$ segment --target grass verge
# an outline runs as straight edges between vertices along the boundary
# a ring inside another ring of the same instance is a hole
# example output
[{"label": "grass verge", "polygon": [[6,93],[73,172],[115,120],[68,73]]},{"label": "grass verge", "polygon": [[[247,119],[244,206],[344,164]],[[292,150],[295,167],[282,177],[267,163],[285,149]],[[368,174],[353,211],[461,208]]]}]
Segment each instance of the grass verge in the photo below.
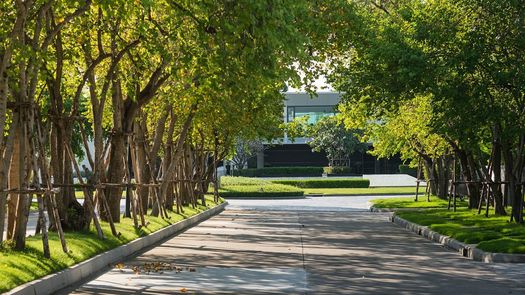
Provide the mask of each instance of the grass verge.
[{"label": "grass verge", "polygon": [[444,209],[431,209],[420,211],[398,212],[397,215],[409,221],[422,225],[427,226],[431,229],[441,234],[446,235],[465,243],[472,244],[477,244],[477,248],[488,252],[505,253],[525,253],[525,226],[509,222],[509,216],[496,216],[492,214],[486,217],[482,214],[478,215],[477,210],[473,210],[465,208],[461,208],[454,212]]},{"label": "grass verge", "polygon": [[215,205],[212,196],[207,196],[207,203],[209,207],[199,206],[194,209],[186,206],[183,214],[170,213],[170,219],[166,220],[159,217],[147,216],[148,226],[140,229],[134,229],[132,219],[127,218],[121,219],[121,223],[116,224],[117,231],[122,234],[118,237],[112,236],[108,223],[101,223],[106,239],[101,241],[98,237],[93,226],[90,231],[80,232],[66,232],[65,236],[70,252],[66,254],[62,250],[59,238],[56,233],[49,233],[49,242],[51,254],[51,259],[44,258],[42,248],[41,235],[28,237],[26,250],[16,251],[5,245],[0,248],[0,293],[7,291],[17,286],[61,270],[88,259],[96,255],[147,235],[182,220],[204,211]]},{"label": "grass verge", "polygon": [[468,244],[477,244],[477,248],[485,251],[497,253],[521,254],[525,254],[525,226],[509,222],[509,216],[496,216],[491,211],[488,218],[481,214],[477,214],[477,210],[468,209],[465,201],[457,202],[458,208],[456,212],[446,209],[448,202],[432,196],[430,203],[425,199],[415,202],[413,198],[400,198],[378,199],[370,201],[378,208],[407,209],[421,209],[419,210],[400,210],[396,212],[396,215],[411,222],[428,227],[434,231]]}]

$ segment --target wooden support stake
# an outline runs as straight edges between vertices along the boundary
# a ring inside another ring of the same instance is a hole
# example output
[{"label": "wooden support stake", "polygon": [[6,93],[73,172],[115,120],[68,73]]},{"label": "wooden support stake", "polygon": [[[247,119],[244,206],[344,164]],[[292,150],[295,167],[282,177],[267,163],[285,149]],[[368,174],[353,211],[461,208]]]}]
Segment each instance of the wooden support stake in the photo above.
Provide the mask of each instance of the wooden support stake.
[{"label": "wooden support stake", "polygon": [[420,185],[421,173],[422,164],[421,155],[418,160],[417,178],[416,181],[416,191],[415,200],[417,203],[418,199],[419,189]]},{"label": "wooden support stake", "polygon": [[[51,181],[50,176],[50,167],[47,163],[45,156],[45,151],[43,143],[43,137],[40,124],[38,118],[38,113],[35,112],[35,120],[37,123],[37,138],[36,138],[38,149],[39,154],[38,159],[39,161],[42,180],[43,180],[47,187],[47,191],[51,192],[53,187]],[[48,213],[50,209],[54,220],[54,225],[60,239],[62,248],[65,254],[69,252],[62,227],[58,210],[55,194],[48,194],[50,202],[51,208],[48,208]]]},{"label": "wooden support stake", "polygon": [[[85,186],[82,187],[85,199],[86,205],[92,216],[97,232],[98,237],[105,240],[105,237],[100,225],[95,209],[92,198],[92,192],[88,190],[89,189]],[[72,163],[78,179],[81,185],[85,184],[83,179],[77,162],[73,154],[69,145],[65,144],[66,151]],[[89,225],[89,220],[88,223]]]}]

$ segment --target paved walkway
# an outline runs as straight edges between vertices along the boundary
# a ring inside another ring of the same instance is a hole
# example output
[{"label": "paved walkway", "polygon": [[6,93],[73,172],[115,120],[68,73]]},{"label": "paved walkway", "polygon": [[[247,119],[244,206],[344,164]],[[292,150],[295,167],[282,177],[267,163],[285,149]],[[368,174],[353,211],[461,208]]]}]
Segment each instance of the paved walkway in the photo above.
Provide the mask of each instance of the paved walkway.
[{"label": "paved walkway", "polygon": [[[316,211],[285,207],[270,200],[255,206],[247,206],[244,200],[234,200],[229,208],[221,214],[200,224],[131,260],[124,262],[122,269],[113,269],[78,288],[74,294],[127,294],[132,293],[157,294],[405,294],[524,294],[525,288],[514,281],[523,278],[523,266],[495,265],[473,262],[388,222],[386,214],[370,213],[348,204],[339,210],[333,210],[331,205]],[[301,209],[315,207],[315,203],[307,199]],[[342,204],[345,197],[338,197]]]}]

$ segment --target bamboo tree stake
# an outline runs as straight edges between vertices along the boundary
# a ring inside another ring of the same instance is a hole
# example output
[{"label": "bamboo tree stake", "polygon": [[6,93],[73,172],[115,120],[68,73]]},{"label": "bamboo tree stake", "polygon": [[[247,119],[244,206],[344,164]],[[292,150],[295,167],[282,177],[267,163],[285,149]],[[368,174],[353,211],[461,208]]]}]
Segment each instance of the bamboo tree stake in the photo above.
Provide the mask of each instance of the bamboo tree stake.
[{"label": "bamboo tree stake", "polygon": [[117,237],[121,234],[116,230],[115,226],[110,210],[109,205],[105,196],[104,191],[101,187],[97,187],[97,196],[100,200],[101,201],[105,211],[106,211],[106,217],[108,218],[108,222],[113,235]]},{"label": "bamboo tree stake", "polygon": [[[39,156],[40,167],[41,171],[41,175],[47,187],[47,190],[51,192],[52,190],[52,184],[49,176],[50,174],[49,167],[45,158],[45,150],[43,144],[43,137],[41,129],[40,122],[37,116],[36,120],[38,142]],[[55,194],[49,194],[51,209],[54,218],[55,224],[54,224],[61,242],[62,248],[65,254],[69,252],[62,227],[56,201],[56,197]],[[35,112],[35,118],[37,115]]]},{"label": "bamboo tree stake", "polygon": [[480,199],[478,205],[478,215],[481,214],[481,210],[483,209],[483,201],[487,192],[487,186],[485,184],[481,184],[481,190]]},{"label": "bamboo tree stake", "polygon": [[142,207],[142,203],[141,199],[138,195],[135,188],[132,191],[133,196],[135,199],[137,203],[136,209],[137,207],[138,209],[138,213],[141,220],[141,226],[143,227],[147,226],[147,223],[145,219],[145,215]]},{"label": "bamboo tree stake", "polygon": [[[138,213],[140,217],[141,221],[141,226],[146,226],[146,222],[143,210],[143,207],[142,200],[138,195],[135,187],[131,190],[132,196],[132,200],[135,199],[135,203],[134,205],[137,210],[138,208]],[[129,141],[131,146],[130,150],[132,159],[135,159],[134,163],[137,163],[136,158],[137,160],[137,156],[135,152],[136,148],[136,144],[131,135]],[[133,160],[132,162],[128,164],[132,166]],[[138,175],[135,175],[136,180],[137,179]],[[132,169],[128,169],[129,172]]]},{"label": "bamboo tree stake", "polygon": [[[162,209],[163,206],[161,204],[159,195],[158,190],[155,186],[153,189],[154,193],[154,197],[158,206],[159,213],[162,219],[166,218]],[[153,172],[151,159],[149,157],[148,153],[145,153],[146,157],[147,164],[148,168],[150,171],[151,179],[153,183],[154,184],[158,184],[154,173]],[[144,145],[146,144],[144,143],[143,143]],[[164,181],[166,181],[165,178]]]},{"label": "bamboo tree stake", "polygon": [[452,186],[451,191],[452,189],[453,207],[453,212],[456,212],[457,207],[456,200],[456,162],[456,158],[454,157],[453,161],[452,182]]},{"label": "bamboo tree stake", "polygon": [[[43,195],[37,194],[38,214],[38,223],[37,230],[41,230],[42,234],[43,254],[45,258],[50,258],[49,239],[48,240],[47,222],[46,217],[44,211],[44,206],[42,196]],[[34,174],[34,178],[33,182],[36,189],[41,190],[40,184],[41,182],[39,178],[38,170],[37,157],[35,153],[31,153],[33,154],[31,158],[33,172]],[[32,138],[33,146],[38,146],[34,143],[36,143],[36,137],[33,132]]]},{"label": "bamboo tree stake", "polygon": [[[417,176],[416,183],[416,191],[415,200],[417,203],[418,199],[419,190],[421,179],[421,168],[422,162],[421,157],[420,155],[418,162]],[[215,175],[217,175],[217,174],[215,170]],[[216,170],[216,168],[214,169]],[[218,198],[217,199],[218,201]]]},{"label": "bamboo tree stake", "polygon": [[[135,194],[132,192],[131,183],[131,176],[129,172],[129,166],[128,168],[129,162],[130,161],[126,161],[126,157],[124,155],[123,157],[124,163],[127,163],[126,165],[125,172],[126,181],[127,181],[126,189],[129,193],[129,197],[131,198],[130,202],[131,208],[131,213],[135,228],[138,229],[140,228],[138,222],[136,206],[135,197],[134,199]],[[129,148],[128,151],[129,153]]]},{"label": "bamboo tree stake", "polygon": [[[83,186],[82,188],[85,198],[86,205],[92,216],[97,232],[98,237],[105,240],[105,237],[100,225],[94,206],[92,199],[91,193],[86,186],[84,186],[85,183],[83,179],[77,162],[73,155],[69,144],[65,144],[65,148],[69,158],[72,163],[78,179]],[[89,220],[88,223],[89,225]]]}]

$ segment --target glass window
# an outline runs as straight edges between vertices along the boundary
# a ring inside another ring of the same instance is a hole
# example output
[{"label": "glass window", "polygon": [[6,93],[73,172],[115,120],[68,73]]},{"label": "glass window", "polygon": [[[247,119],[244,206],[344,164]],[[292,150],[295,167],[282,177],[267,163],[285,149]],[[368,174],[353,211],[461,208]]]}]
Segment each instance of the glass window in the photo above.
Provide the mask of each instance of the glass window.
[{"label": "glass window", "polygon": [[288,107],[287,118],[289,122],[296,118],[305,117],[303,116],[308,116],[308,123],[313,124],[320,120],[321,118],[329,116],[333,116],[336,112],[335,106],[296,106],[292,107]]}]

